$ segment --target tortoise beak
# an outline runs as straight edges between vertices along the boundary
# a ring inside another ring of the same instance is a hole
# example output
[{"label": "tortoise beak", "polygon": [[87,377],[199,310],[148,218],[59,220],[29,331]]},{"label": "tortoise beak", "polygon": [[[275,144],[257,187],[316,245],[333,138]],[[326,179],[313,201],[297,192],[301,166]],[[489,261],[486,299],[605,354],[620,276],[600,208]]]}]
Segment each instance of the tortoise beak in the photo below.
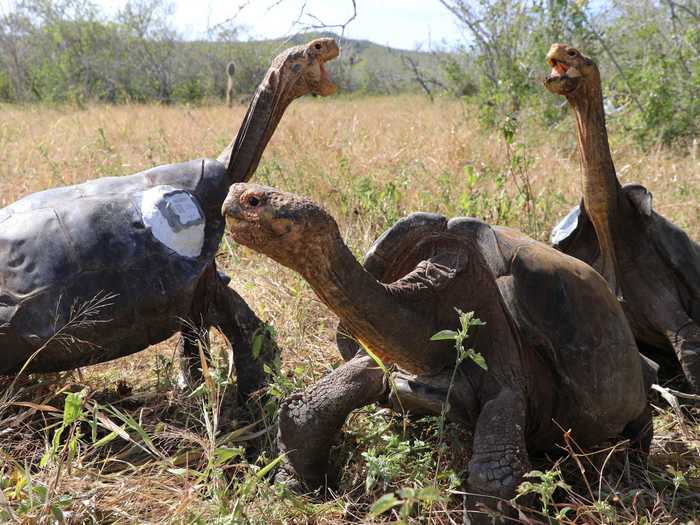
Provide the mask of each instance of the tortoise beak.
[{"label": "tortoise beak", "polygon": [[233,185],[230,190],[222,206],[222,214],[226,219],[228,225],[230,219],[232,223],[243,219],[242,210],[240,206],[240,196],[242,191],[238,185]]},{"label": "tortoise beak", "polygon": [[579,70],[571,64],[567,56],[567,46],[563,44],[553,44],[546,56],[546,62],[552,68],[549,74],[544,81],[544,85],[547,90],[555,94],[566,95],[573,92],[579,86],[581,78],[581,74]]}]

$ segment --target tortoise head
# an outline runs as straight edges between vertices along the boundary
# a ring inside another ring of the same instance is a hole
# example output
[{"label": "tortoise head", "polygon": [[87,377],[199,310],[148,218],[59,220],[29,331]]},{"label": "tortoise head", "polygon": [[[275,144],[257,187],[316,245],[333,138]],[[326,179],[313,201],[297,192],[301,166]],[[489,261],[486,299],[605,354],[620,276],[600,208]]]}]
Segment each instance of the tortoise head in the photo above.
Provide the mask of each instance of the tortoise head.
[{"label": "tortoise head", "polygon": [[547,63],[553,68],[544,81],[545,88],[552,93],[562,95],[571,101],[581,96],[586,97],[588,88],[600,85],[600,73],[595,62],[581,53],[575,48],[565,44],[556,43],[552,45],[546,57]]},{"label": "tortoise head", "polygon": [[288,106],[294,99],[310,93],[325,96],[333,94],[337,90],[325,68],[325,63],[339,56],[339,47],[333,38],[318,38],[306,44],[289,48],[274,58],[263,80],[257,89],[246,114],[242,125],[235,139],[219,157],[219,161],[225,163],[231,183],[248,181],[255,171],[264,150]]},{"label": "tortoise head", "polygon": [[338,227],[335,221],[324,209],[307,199],[299,196],[256,184],[240,183],[231,186],[222,208],[222,212],[226,220],[228,230],[236,242],[266,255],[279,263],[305,275],[307,270],[315,265],[324,263],[323,254],[327,252],[327,248],[340,239]]},{"label": "tortoise head", "polygon": [[322,96],[332,95],[337,90],[324,66],[325,62],[336,58],[339,54],[339,48],[334,38],[318,38],[306,44],[289,49],[276,57],[273,61],[272,68],[278,67],[282,76],[290,85],[288,96],[294,98],[310,93]]}]

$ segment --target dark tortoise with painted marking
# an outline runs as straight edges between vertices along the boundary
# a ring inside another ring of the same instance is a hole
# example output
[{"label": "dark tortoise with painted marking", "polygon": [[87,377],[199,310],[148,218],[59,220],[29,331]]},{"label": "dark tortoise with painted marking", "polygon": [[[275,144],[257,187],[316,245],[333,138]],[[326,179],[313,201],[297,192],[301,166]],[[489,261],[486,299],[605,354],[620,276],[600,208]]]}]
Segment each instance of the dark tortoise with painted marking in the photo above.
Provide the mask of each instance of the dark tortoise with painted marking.
[{"label": "dark tortoise with painted marking", "polygon": [[[251,342],[256,331],[264,336],[263,324],[217,270],[215,258],[225,227],[220,208],[231,184],[250,179],[266,145],[290,102],[309,92],[325,95],[335,90],[322,64],[339,55],[336,41],[326,38],[289,49],[276,57],[254,97],[236,138],[217,160],[199,160],[157,167],[134,175],[94,180],[74,186],[52,189],[27,196],[0,211],[0,374],[15,374],[23,368],[27,373],[67,370],[132,354],[182,331],[181,346],[185,358],[199,362],[197,336],[215,324],[232,343],[240,395],[245,398],[264,384],[263,362],[271,360],[276,348],[269,340],[260,359],[253,359]],[[196,365],[183,367],[196,373]]]},{"label": "dark tortoise with painted marking", "polygon": [[222,208],[233,239],[302,274],[322,301],[337,314],[346,330],[388,365],[396,365],[391,391],[383,373],[364,352],[345,352],[350,359],[307,391],[288,397],[280,412],[279,445],[286,454],[286,473],[301,479],[309,489],[322,485],[328,473],[328,453],[350,411],[373,402],[397,402],[409,412],[440,414],[456,362],[454,341],[431,341],[431,337],[440,330],[460,327],[456,311],[473,312],[486,324],[476,328],[465,344],[484,355],[487,371],[468,359],[457,368],[447,415],[475,431],[468,483],[471,491],[493,497],[511,499],[523,474],[529,470],[528,453],[553,450],[562,439],[562,429],[571,429],[573,438],[584,447],[622,436],[632,439],[645,458],[651,439],[651,418],[645,396],[654,374],[643,365],[624,313],[602,277],[589,266],[511,229],[490,226],[478,220],[417,213],[400,220],[371,247],[363,268],[345,245],[333,217],[309,200],[254,184],[234,184]]}]

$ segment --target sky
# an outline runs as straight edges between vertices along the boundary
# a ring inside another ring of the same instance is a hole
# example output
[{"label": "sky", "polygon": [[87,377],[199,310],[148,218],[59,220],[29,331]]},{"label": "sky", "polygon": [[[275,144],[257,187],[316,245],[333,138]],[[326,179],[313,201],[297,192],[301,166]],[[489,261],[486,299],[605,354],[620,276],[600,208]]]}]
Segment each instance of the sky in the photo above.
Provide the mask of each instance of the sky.
[{"label": "sky", "polygon": [[[174,8],[173,20],[177,29],[189,39],[205,36],[207,28],[220,23],[234,16],[238,22],[247,28],[246,35],[252,38],[269,38],[289,35],[299,31],[300,26],[292,27],[293,22],[298,19],[303,5],[305,13],[300,20],[302,26],[317,23],[309,14],[316,15],[324,24],[343,24],[352,14],[352,0],[170,0]],[[427,48],[438,45],[452,47],[460,42],[460,34],[451,15],[438,0],[357,0],[357,17],[347,26],[345,37],[363,39],[401,49]],[[109,11],[114,12],[125,4],[127,0],[95,0]]]}]

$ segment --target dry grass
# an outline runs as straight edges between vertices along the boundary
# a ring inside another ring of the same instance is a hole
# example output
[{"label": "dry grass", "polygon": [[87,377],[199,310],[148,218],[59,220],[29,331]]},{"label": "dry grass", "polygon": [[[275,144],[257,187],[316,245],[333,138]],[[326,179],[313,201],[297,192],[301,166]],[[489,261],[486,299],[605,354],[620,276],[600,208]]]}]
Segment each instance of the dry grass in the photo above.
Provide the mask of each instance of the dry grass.
[{"label": "dry grass", "polygon": [[[212,441],[204,429],[203,414],[216,408],[184,397],[171,389],[174,340],[134,356],[20,387],[21,400],[61,407],[64,391],[87,387],[89,399],[101,408],[113,404],[128,413],[154,438],[153,450],[141,450],[138,430],[130,429],[131,442],[117,438],[109,448],[91,448],[88,428],[77,458],[36,466],[61,417],[43,408],[30,415],[28,406],[5,406],[0,420],[11,421],[11,433],[0,428],[0,482],[18,520],[27,523],[47,522],[52,508],[63,494],[71,522],[162,523],[259,522],[317,523],[366,522],[369,505],[384,492],[425,481],[426,467],[435,480],[439,471],[463,475],[467,457],[456,451],[463,438],[454,427],[441,439],[436,438],[434,422],[413,423],[408,437],[401,433],[402,421],[366,410],[352,417],[338,457],[345,466],[340,495],[323,503],[293,496],[256,478],[255,467],[240,458],[212,467]],[[578,162],[571,118],[554,129],[543,129],[534,118],[525,118],[513,147],[508,148],[498,133],[481,129],[471,109],[451,99],[430,104],[419,97],[365,99],[300,100],[291,107],[266,152],[255,180],[314,198],[331,210],[352,249],[360,256],[383,229],[405,213],[420,210],[479,216],[490,222],[515,226],[544,241],[552,225],[579,199]],[[86,109],[0,106],[0,207],[32,191],[104,176],[122,175],[162,164],[218,154],[232,136],[246,108],[203,107],[95,106]],[[232,284],[274,329],[284,353],[279,388],[283,391],[306,386],[340,361],[334,343],[335,319],[298,276],[249,250],[225,243],[218,263],[233,277]],[[683,429],[674,415],[661,406],[656,419],[656,436],[650,471],[635,482],[629,476],[599,497],[612,511],[585,497],[566,496],[563,500],[579,514],[579,522],[595,523],[609,510],[610,522],[680,523],[698,512],[698,425],[690,418]],[[642,152],[627,140],[614,121],[611,136],[617,168],[623,181],[643,183],[654,193],[656,208],[700,241],[700,161],[697,150],[679,151],[660,148]],[[366,463],[360,452],[381,455],[397,453],[403,467],[392,480],[365,493]],[[463,499],[455,492],[447,500],[414,505],[414,520],[438,523],[461,522]],[[384,438],[388,435],[450,447],[438,466],[433,453],[402,453]],[[23,512],[28,500],[26,480],[48,488],[49,503],[35,503]],[[522,187],[527,177],[534,193],[534,210],[528,215]],[[446,495],[450,482],[443,475],[438,482]],[[228,448],[240,444],[235,436],[224,443]],[[235,422],[226,423],[223,434],[237,427]]]}]

